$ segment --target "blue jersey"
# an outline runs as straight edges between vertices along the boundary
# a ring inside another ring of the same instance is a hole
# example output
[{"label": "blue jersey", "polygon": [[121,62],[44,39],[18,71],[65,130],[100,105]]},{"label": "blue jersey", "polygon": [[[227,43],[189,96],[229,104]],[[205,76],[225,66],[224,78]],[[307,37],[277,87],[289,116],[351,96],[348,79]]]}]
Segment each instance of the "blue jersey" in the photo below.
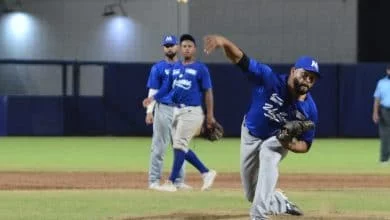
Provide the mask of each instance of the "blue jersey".
[{"label": "blue jersey", "polygon": [[[166,84],[169,84],[169,75],[172,74],[172,69],[175,63],[170,63],[165,60],[161,60],[152,66],[149,76],[147,84],[147,88],[159,90],[161,88]],[[171,104],[172,102],[169,96],[167,95],[158,100],[158,102],[160,102],[166,104]]]},{"label": "blue jersey", "polygon": [[[284,125],[286,121],[297,120],[311,120],[315,123],[317,123],[318,118],[316,105],[309,92],[304,101],[292,100],[289,95],[287,83],[288,75],[274,73],[269,66],[258,62],[250,58],[247,70],[243,69],[248,76],[249,80],[253,83],[252,94],[252,101],[245,118],[245,124],[251,134],[262,139],[266,139],[275,135],[280,128]],[[310,146],[313,140],[315,133],[314,129],[304,133],[299,139],[307,142]]]},{"label": "blue jersey", "polygon": [[165,91],[161,90],[155,95],[155,99],[158,100],[162,97],[165,97],[165,93],[166,93],[170,90],[168,95],[171,99],[174,104],[183,104],[187,106],[198,106],[202,105],[203,92],[208,89],[212,88],[210,74],[206,65],[199,61],[195,61],[194,63],[184,65],[181,63],[176,63],[173,67],[172,73],[170,77],[171,88],[165,86]]},{"label": "blue jersey", "polygon": [[380,101],[380,105],[387,108],[390,108],[390,78],[386,76],[387,77],[385,77],[378,81],[374,94],[374,97]]}]

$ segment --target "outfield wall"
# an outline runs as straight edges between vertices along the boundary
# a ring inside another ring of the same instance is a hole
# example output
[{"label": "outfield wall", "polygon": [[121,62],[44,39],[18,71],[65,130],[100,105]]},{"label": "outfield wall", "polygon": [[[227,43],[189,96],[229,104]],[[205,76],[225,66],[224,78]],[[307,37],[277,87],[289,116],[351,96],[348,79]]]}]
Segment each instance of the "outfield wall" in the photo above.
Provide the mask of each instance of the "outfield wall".
[{"label": "outfield wall", "polygon": [[[27,95],[7,95],[7,91],[2,91],[0,102],[0,135],[134,135],[140,136],[151,135],[152,129],[144,123],[145,112],[140,103],[147,94],[146,83],[151,63],[94,63],[104,66],[102,96],[89,96],[80,94],[80,77],[76,77],[81,68],[73,68],[73,77],[71,81],[63,84],[74,83],[72,93],[68,95],[69,91],[63,90],[63,95],[50,96],[44,95],[35,96]],[[384,76],[385,64],[364,63],[360,64],[337,65],[329,64],[321,65],[321,71],[324,76],[318,83],[312,92],[319,110],[319,121],[317,137],[377,137],[377,129],[371,120],[371,116],[373,100],[372,96],[378,79]],[[241,74],[238,68],[230,64],[208,64],[212,76],[215,98],[215,116],[225,128],[226,136],[239,136],[241,122],[250,101],[250,93],[251,87],[245,76]],[[274,64],[270,66],[277,72],[287,72],[290,66]],[[14,88],[17,80],[0,82]],[[40,81],[42,85],[50,82]],[[80,62],[76,65],[84,66]],[[69,77],[62,77],[63,81]],[[65,65],[74,65],[70,62]]]}]

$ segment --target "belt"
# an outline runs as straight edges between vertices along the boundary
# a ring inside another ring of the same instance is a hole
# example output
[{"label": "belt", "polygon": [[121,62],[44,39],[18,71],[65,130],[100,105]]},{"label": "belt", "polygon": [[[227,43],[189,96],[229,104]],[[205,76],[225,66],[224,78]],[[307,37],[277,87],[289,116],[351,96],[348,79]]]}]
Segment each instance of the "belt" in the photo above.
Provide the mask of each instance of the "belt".
[{"label": "belt", "polygon": [[172,106],[177,108],[181,108],[188,107],[184,104],[174,104]]},{"label": "belt", "polygon": [[167,105],[167,106],[171,106],[171,103],[168,103],[160,102],[160,104]]},{"label": "belt", "polygon": [[381,109],[388,111],[390,111],[390,107],[380,106]]},{"label": "belt", "polygon": [[190,107],[189,105],[181,104],[172,103],[168,104],[167,103],[163,103],[161,104],[167,105],[173,107],[179,108]]}]

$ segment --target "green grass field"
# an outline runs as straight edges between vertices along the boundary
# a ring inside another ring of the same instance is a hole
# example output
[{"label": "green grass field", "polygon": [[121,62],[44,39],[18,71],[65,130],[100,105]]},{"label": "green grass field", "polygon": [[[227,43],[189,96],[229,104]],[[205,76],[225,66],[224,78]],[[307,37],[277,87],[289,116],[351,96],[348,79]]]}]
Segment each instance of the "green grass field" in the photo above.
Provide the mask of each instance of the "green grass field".
[{"label": "green grass field", "polygon": [[[147,171],[151,138],[96,137],[65,138],[61,137],[46,138],[36,137],[8,137],[1,139],[0,154],[1,165],[0,170],[47,171]],[[309,153],[305,154],[298,154],[290,153],[281,164],[281,171],[290,173],[375,173],[390,174],[389,169],[378,166],[379,140],[375,139],[320,139],[315,141]],[[212,167],[221,172],[239,171],[239,139],[231,138],[226,138],[219,142],[211,143],[197,138],[191,145],[197,154]],[[172,152],[169,148],[166,157],[165,169],[169,169],[172,158]]]},{"label": "green grass field", "polygon": [[[117,190],[60,190],[0,191],[0,219],[14,220],[25,219],[39,220],[44,219],[125,219],[131,216],[159,215],[174,213],[210,213],[229,212],[238,219],[248,219],[248,217],[238,217],[247,215],[250,205],[245,199],[241,190],[227,190],[215,189],[209,192],[179,192],[174,194],[144,190]],[[0,171],[109,171],[113,172],[126,171],[147,171],[150,148],[150,138],[101,137],[75,138],[52,137],[48,138],[36,137],[7,137],[1,139],[0,150]],[[384,167],[378,164],[379,141],[375,139],[321,139],[316,141],[308,154],[298,154],[290,153],[281,164],[281,173],[298,173],[371,174],[390,175],[390,166]],[[309,216],[325,216],[320,219],[337,219],[329,216],[337,215],[344,216],[364,216],[358,219],[390,219],[390,189],[324,189],[320,191],[306,190],[293,190],[288,192],[290,198],[302,206],[309,217],[305,219],[316,219]],[[220,172],[239,171],[239,139],[225,138],[222,142],[210,143],[197,139],[190,145],[207,164]],[[165,170],[169,170],[172,160],[170,149],[166,156]],[[195,171],[188,166],[190,172]]]}]

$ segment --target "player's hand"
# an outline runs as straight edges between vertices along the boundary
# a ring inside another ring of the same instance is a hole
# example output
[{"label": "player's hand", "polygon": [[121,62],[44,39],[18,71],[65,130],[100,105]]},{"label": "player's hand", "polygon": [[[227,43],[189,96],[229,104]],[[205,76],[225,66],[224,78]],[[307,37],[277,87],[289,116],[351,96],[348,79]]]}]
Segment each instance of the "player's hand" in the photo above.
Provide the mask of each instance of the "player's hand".
[{"label": "player's hand", "polygon": [[153,113],[147,113],[145,118],[145,122],[148,126],[149,125],[153,124],[154,117],[153,119]]},{"label": "player's hand", "polygon": [[147,97],[149,98],[145,98],[142,103],[144,108],[148,108],[146,107],[154,101],[154,98],[152,97]]},{"label": "player's hand", "polygon": [[372,119],[375,124],[378,124],[379,120],[379,114],[377,113],[373,113]]},{"label": "player's hand", "polygon": [[217,35],[207,35],[203,38],[204,42],[204,51],[206,54],[210,54],[211,53],[216,49],[222,47],[223,47],[225,38],[221,36]]}]

